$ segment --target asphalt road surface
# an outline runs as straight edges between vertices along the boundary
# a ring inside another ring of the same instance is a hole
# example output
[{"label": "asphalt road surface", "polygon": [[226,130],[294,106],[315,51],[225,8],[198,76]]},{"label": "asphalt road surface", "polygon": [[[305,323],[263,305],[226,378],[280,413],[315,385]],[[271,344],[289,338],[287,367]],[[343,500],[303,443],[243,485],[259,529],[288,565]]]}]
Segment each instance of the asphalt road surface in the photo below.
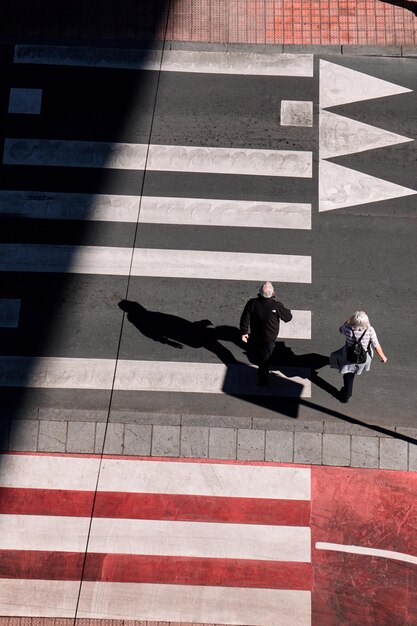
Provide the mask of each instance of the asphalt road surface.
[{"label": "asphalt road surface", "polygon": [[[143,59],[137,52],[6,46],[2,48],[1,131],[4,147],[0,170],[1,372],[0,406],[7,407],[51,407],[207,415],[291,416],[306,420],[340,411],[362,421],[384,425],[414,425],[417,400],[415,379],[416,225],[416,170],[417,86],[416,59],[295,55],[284,60],[269,56],[177,52],[174,59],[167,52],[161,68],[159,54]],[[264,279],[274,282],[279,299],[295,312],[293,323],[282,326],[268,391],[258,389],[237,329],[242,308]],[[355,380],[354,396],[346,408],[337,397],[342,377],[323,363],[330,352],[343,345],[337,328],[357,309],[367,310],[389,361],[383,366],[376,357],[370,372]]]}]

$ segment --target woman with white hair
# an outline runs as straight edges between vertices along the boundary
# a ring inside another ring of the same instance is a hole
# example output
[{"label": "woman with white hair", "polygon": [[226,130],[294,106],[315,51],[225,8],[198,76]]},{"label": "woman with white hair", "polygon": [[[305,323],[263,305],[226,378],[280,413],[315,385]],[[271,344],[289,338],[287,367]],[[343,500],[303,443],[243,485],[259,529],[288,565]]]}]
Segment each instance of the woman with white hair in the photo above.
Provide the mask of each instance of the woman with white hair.
[{"label": "woman with white hair", "polygon": [[373,356],[373,348],[380,357],[382,362],[386,363],[387,359],[378,340],[375,330],[370,324],[368,316],[364,311],[356,311],[345,323],[341,325],[339,331],[346,337],[346,342],[344,346],[330,355],[330,367],[338,369],[343,376],[344,385],[340,391],[340,398],[342,402],[347,403],[352,395],[355,374],[360,375],[364,370],[369,372]]}]

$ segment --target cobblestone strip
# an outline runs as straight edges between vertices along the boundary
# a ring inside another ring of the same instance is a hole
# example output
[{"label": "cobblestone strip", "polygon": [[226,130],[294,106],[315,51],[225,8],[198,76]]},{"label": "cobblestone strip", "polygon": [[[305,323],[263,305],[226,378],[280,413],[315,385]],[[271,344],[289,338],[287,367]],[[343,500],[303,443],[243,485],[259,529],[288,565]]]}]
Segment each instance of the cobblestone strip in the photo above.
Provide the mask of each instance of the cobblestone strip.
[{"label": "cobblestone strip", "polygon": [[387,429],[382,433],[376,428],[341,422],[281,420],[255,418],[251,427],[246,418],[227,418],[204,416],[162,416],[138,414],[138,419],[133,422],[133,415],[129,413],[130,421],[110,422],[106,426],[104,422],[80,420],[10,419],[9,429],[4,429],[1,445],[1,450],[77,453],[86,453],[170,457],[223,459],[230,460],[281,462],[335,466],[417,471],[417,429],[401,427],[392,430],[392,437]]}]

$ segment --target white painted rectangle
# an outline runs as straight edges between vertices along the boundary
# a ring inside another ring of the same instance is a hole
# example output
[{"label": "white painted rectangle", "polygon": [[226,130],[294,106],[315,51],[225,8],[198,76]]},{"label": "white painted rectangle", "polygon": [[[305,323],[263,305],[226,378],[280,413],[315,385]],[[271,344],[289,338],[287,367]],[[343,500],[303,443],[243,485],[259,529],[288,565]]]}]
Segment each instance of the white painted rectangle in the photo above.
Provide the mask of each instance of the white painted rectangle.
[{"label": "white painted rectangle", "polygon": [[63,489],[85,491],[91,491],[95,489],[100,462],[99,458],[82,458],[53,455],[54,456],[32,454],[28,455],[12,454],[1,454],[0,459],[0,487],[5,487],[39,489]]},{"label": "white painted rectangle", "polygon": [[35,219],[106,221],[133,223],[137,223],[140,205],[139,222],[145,223],[181,225],[199,225],[295,229],[311,230],[311,205],[304,203],[250,201],[142,196],[133,196],[109,194],[86,194],[32,191],[18,191],[0,190],[0,214]]},{"label": "white painted rectangle", "polygon": [[112,385],[116,361],[112,359],[99,359],[52,357],[36,357],[2,356],[0,360],[0,386],[17,387],[47,388],[84,389],[111,389]]},{"label": "white painted rectangle", "polygon": [[[311,539],[309,527],[259,525],[253,524],[242,524],[191,522],[150,520],[93,518],[88,547],[91,553],[109,553],[147,555],[242,559],[274,561],[311,562],[310,550]],[[58,533],[59,523],[55,523],[53,531],[51,526],[51,544],[55,550],[66,550],[66,546],[70,545],[70,537],[75,534],[74,547],[78,544],[77,539],[82,533],[76,518],[72,518],[74,526],[72,531],[66,524],[63,529],[70,535],[62,540],[57,536],[57,545],[52,537]],[[32,520],[27,528],[28,533],[35,534],[37,525],[32,533]],[[22,533],[23,546],[26,542]],[[26,545],[32,545],[29,538]]]},{"label": "white painted rectangle", "polygon": [[283,368],[286,375],[279,371],[270,375],[268,387],[259,387],[257,383],[256,368],[248,364],[233,364],[228,366],[216,363],[174,362],[162,361],[119,360],[117,366],[114,389],[121,391],[148,391],[194,393],[208,393],[212,394],[225,393],[232,395],[260,395],[294,397],[311,397],[311,383],[308,379],[309,370],[293,368]]},{"label": "white painted rectangle", "polygon": [[175,250],[148,248],[136,248],[134,252],[131,271],[131,275],[138,276],[170,277],[183,278],[258,281],[263,281],[267,278],[271,281],[297,283],[311,283],[311,257],[298,255],[265,254],[192,250]]},{"label": "white painted rectangle", "polygon": [[[186,362],[118,360],[114,383],[114,389],[118,391],[138,391],[225,394],[234,395],[258,395],[293,397],[311,397],[310,369],[302,368],[284,368],[271,374],[268,387],[257,387],[256,367],[244,364],[230,365]],[[108,390],[112,388],[116,361],[111,359],[100,359],[53,357],[36,357],[2,356],[0,360],[0,386],[9,387],[80,389],[97,389]]]},{"label": "white painted rectangle", "polygon": [[30,580],[22,579],[0,579],[0,615],[14,617],[58,617],[75,619],[80,584],[79,581]]},{"label": "white painted rectangle", "polygon": [[85,141],[5,138],[3,163],[13,165],[49,166],[138,170],[167,171],[279,177],[291,177],[312,178],[312,153],[305,151],[247,149],[167,145],[155,145],[109,142],[93,142]]},{"label": "white painted rectangle", "polygon": [[36,88],[11,88],[10,91],[8,112],[14,114],[40,114],[42,101],[42,89]]},{"label": "white painted rectangle", "polygon": [[292,310],[293,318],[290,322],[286,323],[281,322],[280,326],[279,339],[311,339],[311,333],[312,315],[311,311],[305,310]]},{"label": "white painted rectangle", "polygon": [[75,517],[32,515],[14,515],[0,514],[0,550],[30,550],[76,552],[85,552],[89,533],[90,517]]},{"label": "white painted rectangle", "polygon": [[133,196],[110,194],[88,194],[33,191],[18,191],[0,190],[0,214],[35,219],[108,221],[115,222],[137,223],[138,217],[140,200],[140,196]]},{"label": "white painted rectangle", "polygon": [[[307,591],[280,590],[134,583],[82,582],[78,618],[103,619],[125,619],[138,620],[218,623],[239,626],[246,624],[253,626],[311,626],[311,593]],[[0,584],[0,613],[5,616],[28,617],[61,617],[74,618],[80,586],[79,581],[19,580],[1,579]]]},{"label": "white painted rectangle", "polygon": [[0,327],[5,328],[17,328],[19,324],[19,316],[20,312],[21,300],[19,299],[10,299],[0,298]]},{"label": "white painted rectangle", "polygon": [[174,171],[204,173],[280,177],[291,177],[312,178],[312,152],[284,150],[270,150],[235,148],[227,148],[167,145],[154,145],[150,144],[146,169],[157,171]]},{"label": "white painted rectangle", "polygon": [[150,248],[138,248],[134,249],[119,247],[48,245],[39,244],[0,244],[0,271],[29,272],[47,272],[93,274],[100,275],[174,277],[180,278],[261,281],[267,276],[269,280],[280,282],[311,283],[311,257],[298,255],[283,255],[193,250],[173,250]]},{"label": "white painted rectangle", "polygon": [[309,468],[289,467],[280,467],[268,465],[256,465],[167,461],[104,458],[100,467],[100,458],[71,457],[56,455],[39,455],[1,454],[0,459],[0,487],[40,489],[64,489],[82,491],[93,491],[96,485],[98,469],[101,468],[98,491],[136,493],[159,493],[204,496],[298,500],[311,500],[311,472]]},{"label": "white painted rectangle", "polygon": [[269,53],[264,52],[200,51],[164,50],[162,58],[161,71],[208,73],[266,76],[288,76],[313,77],[313,55],[309,54]]},{"label": "white painted rectangle", "polygon": [[137,170],[144,170],[145,166],[148,147],[146,144],[88,141],[33,139],[19,138],[21,139],[5,138],[3,163],[13,165],[52,166],[86,168],[99,168]]},{"label": "white painted rectangle", "polygon": [[169,622],[189,622],[217,624],[263,626],[311,626],[311,592],[305,591],[258,589],[202,586],[167,585],[126,583],[103,583],[83,582],[77,616],[104,619],[134,619]]},{"label": "white painted rectangle", "polygon": [[79,246],[30,244],[0,244],[0,271],[27,272],[47,272],[128,276],[132,255],[132,249],[121,247]]},{"label": "white painted rectangle", "polygon": [[176,224],[245,227],[299,229],[311,229],[311,205],[299,203],[224,200],[189,198],[159,197],[144,196],[141,200],[139,223]]},{"label": "white painted rectangle", "polygon": [[280,467],[264,465],[249,465],[214,463],[181,462],[175,461],[164,462],[155,460],[143,461],[104,458],[101,469],[98,491],[141,493],[158,493],[226,497],[298,500],[311,500],[311,472],[310,468],[288,467]]},{"label": "white painted rectangle", "polygon": [[88,551],[94,553],[105,553],[212,558],[244,559],[273,561],[310,562],[310,528],[292,526],[191,522],[131,519],[103,518],[94,518],[90,527],[90,517],[84,517],[29,515],[13,515],[1,514],[0,519],[0,550],[31,550],[84,553],[86,549],[88,540]]},{"label": "white painted rectangle", "polygon": [[93,67],[124,68],[122,69],[228,74],[313,77],[313,54],[305,54],[241,52],[221,51],[151,50],[138,50],[107,48],[42,45],[16,45],[14,51],[14,63],[59,65]]}]

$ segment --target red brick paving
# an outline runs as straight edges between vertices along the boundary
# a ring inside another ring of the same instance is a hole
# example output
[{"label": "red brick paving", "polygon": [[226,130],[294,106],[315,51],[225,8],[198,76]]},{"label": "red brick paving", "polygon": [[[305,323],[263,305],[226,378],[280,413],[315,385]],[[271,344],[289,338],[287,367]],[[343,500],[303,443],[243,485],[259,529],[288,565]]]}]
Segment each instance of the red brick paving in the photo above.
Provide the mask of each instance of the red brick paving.
[{"label": "red brick paving", "polygon": [[[30,0],[0,0],[3,18],[0,22],[0,41],[13,41],[17,39],[46,40],[50,38],[57,40],[73,39],[106,41],[111,39],[136,41],[156,36],[161,40],[167,35],[168,40],[219,43],[375,45],[417,45],[417,0],[170,0],[120,0],[116,2],[109,0],[73,0],[69,3],[58,3],[54,0],[43,0],[41,4]],[[168,25],[166,21],[167,8],[169,12]]]},{"label": "red brick paving", "polygon": [[379,0],[222,0],[174,0],[171,5],[167,31],[167,40],[219,43],[293,44],[380,45],[417,45],[417,17],[411,10],[414,6],[417,14],[417,1],[407,1],[398,0],[398,3],[410,7],[398,6]]}]

